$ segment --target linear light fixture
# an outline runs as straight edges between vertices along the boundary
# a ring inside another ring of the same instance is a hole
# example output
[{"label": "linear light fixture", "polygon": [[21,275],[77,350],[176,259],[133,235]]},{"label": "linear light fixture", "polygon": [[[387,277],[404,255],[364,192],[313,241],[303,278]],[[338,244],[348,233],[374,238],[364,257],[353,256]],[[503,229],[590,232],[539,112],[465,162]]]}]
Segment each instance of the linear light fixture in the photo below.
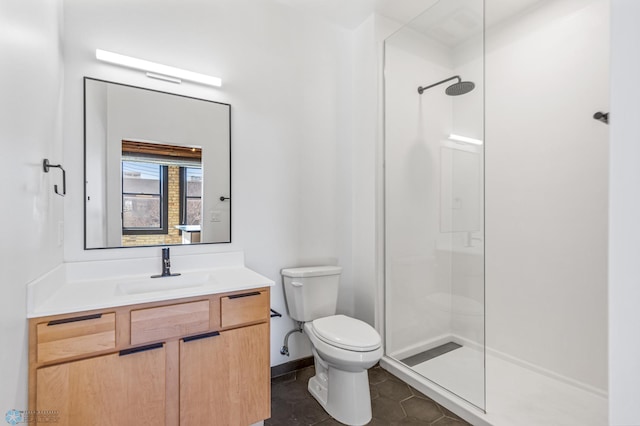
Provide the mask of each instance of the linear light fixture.
[{"label": "linear light fixture", "polygon": [[463,136],[458,135],[454,134],[450,134],[449,138],[447,139],[454,141],[468,143],[476,145],[483,145],[483,141],[481,140]]},{"label": "linear light fixture", "polygon": [[96,58],[102,61],[140,70],[146,71],[148,76],[154,78],[158,78],[180,84],[181,80],[185,80],[211,86],[220,87],[222,82],[220,78],[203,74],[193,72],[132,57],[119,54],[99,49],[96,49]]}]

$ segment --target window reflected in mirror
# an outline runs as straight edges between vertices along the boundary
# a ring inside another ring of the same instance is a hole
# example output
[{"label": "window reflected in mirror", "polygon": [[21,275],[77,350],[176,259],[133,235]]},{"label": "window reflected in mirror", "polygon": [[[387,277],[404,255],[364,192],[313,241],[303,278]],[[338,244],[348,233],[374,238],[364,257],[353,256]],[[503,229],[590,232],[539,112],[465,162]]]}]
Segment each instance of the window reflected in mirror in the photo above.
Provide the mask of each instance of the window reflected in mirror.
[{"label": "window reflected in mirror", "polygon": [[202,210],[202,147],[188,147],[155,143],[126,141],[122,142],[122,246],[157,245],[191,243],[200,241]]}]

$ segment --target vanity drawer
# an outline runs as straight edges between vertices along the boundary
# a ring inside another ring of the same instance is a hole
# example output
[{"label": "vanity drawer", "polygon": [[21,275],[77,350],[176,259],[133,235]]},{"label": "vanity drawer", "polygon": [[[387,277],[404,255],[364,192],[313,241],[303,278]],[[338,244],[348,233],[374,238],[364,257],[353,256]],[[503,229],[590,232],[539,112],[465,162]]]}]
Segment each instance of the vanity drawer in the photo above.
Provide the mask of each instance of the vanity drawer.
[{"label": "vanity drawer", "polygon": [[37,362],[46,362],[115,348],[115,313],[107,313],[74,317],[37,324]]},{"label": "vanity drawer", "polygon": [[221,298],[221,326],[224,328],[246,323],[267,320],[269,317],[269,309],[270,303],[268,291],[247,291],[249,292],[226,296]]},{"label": "vanity drawer", "polygon": [[131,345],[179,337],[209,330],[209,300],[203,300],[194,302],[136,310],[131,310]]}]

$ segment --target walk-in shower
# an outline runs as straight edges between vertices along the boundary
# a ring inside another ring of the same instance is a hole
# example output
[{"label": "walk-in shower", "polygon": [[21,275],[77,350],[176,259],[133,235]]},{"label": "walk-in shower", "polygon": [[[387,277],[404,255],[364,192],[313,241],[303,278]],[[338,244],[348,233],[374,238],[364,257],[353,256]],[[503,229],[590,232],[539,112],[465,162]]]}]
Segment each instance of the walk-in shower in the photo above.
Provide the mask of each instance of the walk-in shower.
[{"label": "walk-in shower", "polygon": [[426,11],[384,41],[384,204],[384,356],[380,365],[478,426],[560,425],[599,426],[606,423],[606,285],[607,127],[592,118],[605,122],[605,113],[594,116],[593,111],[608,110],[608,0],[556,0],[552,2],[541,0],[434,0]]}]

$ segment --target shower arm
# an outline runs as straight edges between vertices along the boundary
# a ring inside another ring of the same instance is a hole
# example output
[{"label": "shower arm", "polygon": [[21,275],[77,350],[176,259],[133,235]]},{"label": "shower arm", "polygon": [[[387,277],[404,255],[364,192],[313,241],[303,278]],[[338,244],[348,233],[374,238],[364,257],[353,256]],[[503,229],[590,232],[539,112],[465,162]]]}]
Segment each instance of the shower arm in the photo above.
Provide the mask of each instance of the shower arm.
[{"label": "shower arm", "polygon": [[420,86],[419,88],[418,86],[418,93],[421,94],[426,90],[444,83],[455,79],[458,79],[458,84],[462,81],[460,77],[461,76],[454,76],[438,82],[425,87]]}]

